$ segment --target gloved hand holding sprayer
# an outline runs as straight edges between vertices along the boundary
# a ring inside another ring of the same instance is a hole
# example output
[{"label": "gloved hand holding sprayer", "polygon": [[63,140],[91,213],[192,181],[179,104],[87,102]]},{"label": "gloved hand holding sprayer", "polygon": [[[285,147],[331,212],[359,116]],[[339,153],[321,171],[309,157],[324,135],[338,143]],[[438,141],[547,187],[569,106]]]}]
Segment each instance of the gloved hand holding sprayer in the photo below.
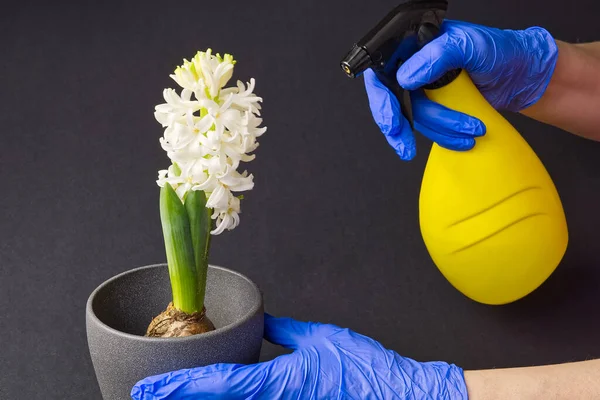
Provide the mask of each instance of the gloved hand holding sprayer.
[{"label": "gloved hand holding sprayer", "polygon": [[[144,379],[132,389],[132,398],[137,400],[164,399],[468,399],[472,400],[553,398],[557,399],[600,398],[600,361],[590,361],[551,366],[479,371],[466,371],[451,362],[419,362],[405,357],[360,334],[333,325],[302,322],[266,315],[265,337],[268,341],[295,350],[271,361],[253,365],[237,365],[221,364],[173,372]],[[428,99],[422,88],[459,69],[466,71],[481,94],[495,109],[522,113],[538,120],[593,140],[600,139],[600,43],[576,45],[556,41],[547,30],[537,27],[521,30],[503,30],[455,21],[445,21],[436,37],[393,71],[400,87],[410,91],[411,104],[401,104],[401,92],[383,83],[372,69],[364,70],[364,81],[373,118],[390,145],[402,160],[412,160],[416,154],[415,138],[410,119],[414,118],[414,128],[443,148],[460,154],[477,148],[477,139],[487,134],[486,124],[474,116],[458,112]]]},{"label": "gloved hand holding sprayer", "polygon": [[[409,59],[397,70],[396,78],[401,87],[411,92],[415,128],[429,139],[448,149],[459,151],[471,150],[475,145],[475,138],[485,135],[487,127],[477,118],[451,110],[427,99],[421,88],[435,81],[448,72],[460,68],[466,70],[479,90],[490,104],[499,111],[521,112],[536,103],[544,94],[551,80],[558,59],[558,47],[550,33],[543,28],[535,27],[519,31],[500,30],[458,21],[445,21],[442,26],[442,34]],[[370,68],[364,74],[367,94],[374,119],[391,146],[402,160],[412,160],[416,154],[415,139],[408,120],[401,114],[399,101],[380,81]]]}]

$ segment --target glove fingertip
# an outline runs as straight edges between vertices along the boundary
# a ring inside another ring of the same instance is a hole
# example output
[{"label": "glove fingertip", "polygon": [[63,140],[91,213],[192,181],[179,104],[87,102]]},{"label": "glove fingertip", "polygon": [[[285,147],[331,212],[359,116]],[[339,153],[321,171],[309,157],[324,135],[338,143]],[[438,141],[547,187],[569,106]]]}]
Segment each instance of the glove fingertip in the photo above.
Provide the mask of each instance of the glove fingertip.
[{"label": "glove fingertip", "polygon": [[395,148],[396,152],[400,157],[404,161],[411,161],[415,158],[417,150],[416,149],[416,145],[411,131],[410,136],[405,136],[404,140],[401,145]]},{"label": "glove fingertip", "polygon": [[478,122],[476,127],[474,131],[474,136],[479,137],[484,136],[487,132],[487,128],[484,122],[479,120],[477,120]]},{"label": "glove fingertip", "polygon": [[454,151],[467,151],[472,149],[476,143],[475,138],[464,133],[460,134],[455,133],[451,136],[447,135],[423,125],[418,124],[417,128],[423,135],[443,148]]},{"label": "glove fingertip", "polygon": [[410,161],[415,157],[416,149],[415,139],[411,128],[407,121],[403,122],[400,127],[396,127],[390,132],[384,135],[388,143],[399,157],[404,161]]},{"label": "glove fingertip", "polygon": [[[486,126],[484,122],[478,118],[464,113],[459,113],[452,111],[452,113],[456,114],[455,120],[456,122],[456,127],[455,132],[465,134],[473,137],[477,137],[484,136],[486,132]],[[447,115],[450,116],[450,114]]]},{"label": "glove fingertip", "polygon": [[462,152],[468,151],[473,149],[476,143],[475,139],[471,138],[467,138],[469,139],[464,139],[452,145],[453,149],[451,150]]},{"label": "glove fingertip", "polygon": [[463,121],[457,121],[453,128],[449,127],[448,128],[455,135],[462,136],[466,138],[476,137],[480,137],[486,135],[486,128],[485,124],[481,121],[475,118],[467,116],[464,116]]},{"label": "glove fingertip", "polygon": [[445,132],[445,134],[454,137],[460,137],[467,138],[480,137],[486,135],[486,128],[484,123],[475,118],[467,116],[461,115],[463,118],[455,120],[455,122],[448,124],[439,126],[440,132]]},{"label": "glove fingertip", "polygon": [[406,161],[407,162],[411,161],[415,158],[416,154],[416,149],[410,149],[412,150],[396,151],[397,155],[398,154],[402,161]]},{"label": "glove fingertip", "polygon": [[132,400],[142,400],[142,397],[141,397],[143,394],[141,388],[140,388],[137,383],[132,389],[130,393],[130,396]]},{"label": "glove fingertip", "polygon": [[144,381],[140,381],[135,384],[130,393],[131,400],[147,400],[151,399],[155,400],[158,398],[152,394],[152,390],[153,385],[144,383]]}]

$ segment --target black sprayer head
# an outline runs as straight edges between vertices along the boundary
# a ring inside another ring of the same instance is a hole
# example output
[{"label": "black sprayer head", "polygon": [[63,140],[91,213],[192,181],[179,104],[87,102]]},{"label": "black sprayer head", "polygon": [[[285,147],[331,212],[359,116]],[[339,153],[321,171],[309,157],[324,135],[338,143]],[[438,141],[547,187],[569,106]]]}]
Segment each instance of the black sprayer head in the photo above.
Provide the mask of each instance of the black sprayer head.
[{"label": "black sprayer head", "polygon": [[[401,88],[396,79],[396,72],[400,66],[404,62],[428,43],[437,37],[446,13],[448,5],[448,0],[404,0],[386,16],[360,40],[356,43],[341,62],[341,67],[345,74],[352,78],[360,76],[367,69],[371,68],[377,76],[397,97],[401,105],[403,113],[413,128],[413,120],[409,93]],[[449,77],[443,77],[440,82],[447,82]],[[451,75],[457,75],[454,71]]]}]

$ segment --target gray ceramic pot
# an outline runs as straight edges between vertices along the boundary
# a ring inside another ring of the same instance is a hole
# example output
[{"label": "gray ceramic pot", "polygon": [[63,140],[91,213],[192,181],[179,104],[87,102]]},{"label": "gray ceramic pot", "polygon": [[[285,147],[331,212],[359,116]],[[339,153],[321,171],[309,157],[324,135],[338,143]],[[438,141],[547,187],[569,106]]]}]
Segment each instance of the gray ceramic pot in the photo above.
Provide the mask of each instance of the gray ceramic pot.
[{"label": "gray ceramic pot", "polygon": [[216,327],[216,331],[184,338],[149,338],[143,336],[151,319],[164,310],[171,299],[171,290],[166,263],[134,269],[114,277],[100,285],[88,299],[86,311],[87,338],[92,361],[103,398],[109,400],[130,399],[131,390],[136,382],[148,376],[175,370],[224,362],[249,364],[258,362],[262,343],[264,322],[262,294],[256,285],[243,275],[225,268],[213,266],[209,267],[205,302],[208,316]]}]

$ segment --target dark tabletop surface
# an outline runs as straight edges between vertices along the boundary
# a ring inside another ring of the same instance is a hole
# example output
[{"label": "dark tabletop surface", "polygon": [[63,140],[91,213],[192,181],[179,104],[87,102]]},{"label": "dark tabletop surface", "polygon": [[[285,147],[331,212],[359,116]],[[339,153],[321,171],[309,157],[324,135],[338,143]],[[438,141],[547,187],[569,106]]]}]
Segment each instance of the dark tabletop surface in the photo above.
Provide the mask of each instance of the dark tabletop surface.
[{"label": "dark tabletop surface", "polygon": [[[337,65],[351,43],[395,4],[394,0],[369,1],[313,0],[220,2],[190,1],[164,2],[5,2],[0,13],[0,125],[2,140],[0,147],[0,315],[1,319],[0,394],[1,399],[99,399],[85,337],[84,306],[89,293],[105,279],[131,268],[164,261],[157,197],[156,172],[169,162],[157,140],[163,132],[153,116],[154,106],[162,102],[162,88],[174,87],[168,75],[182,59],[208,47],[237,56],[236,79],[257,78],[256,92],[264,97],[263,116],[268,132],[261,138],[256,160],[248,165],[257,185],[242,203],[241,226],[213,241],[211,262],[241,271],[259,284],[265,294],[266,308],[271,314],[338,324],[365,333],[409,358],[452,361],[466,369],[534,365],[600,357],[600,259],[597,247],[600,215],[600,145],[516,115],[508,116],[544,161],[561,194],[570,227],[570,246],[561,267],[537,292],[517,303],[503,307],[488,307],[469,301],[448,284],[429,259],[418,229],[418,191],[430,143],[419,136],[419,156],[413,163],[400,162],[372,121],[362,83],[346,79]],[[507,28],[543,25],[564,41],[600,40],[597,18],[600,8],[595,0],[550,3],[544,0],[453,1],[448,17]],[[265,344],[263,360],[279,355],[284,350]]]}]

